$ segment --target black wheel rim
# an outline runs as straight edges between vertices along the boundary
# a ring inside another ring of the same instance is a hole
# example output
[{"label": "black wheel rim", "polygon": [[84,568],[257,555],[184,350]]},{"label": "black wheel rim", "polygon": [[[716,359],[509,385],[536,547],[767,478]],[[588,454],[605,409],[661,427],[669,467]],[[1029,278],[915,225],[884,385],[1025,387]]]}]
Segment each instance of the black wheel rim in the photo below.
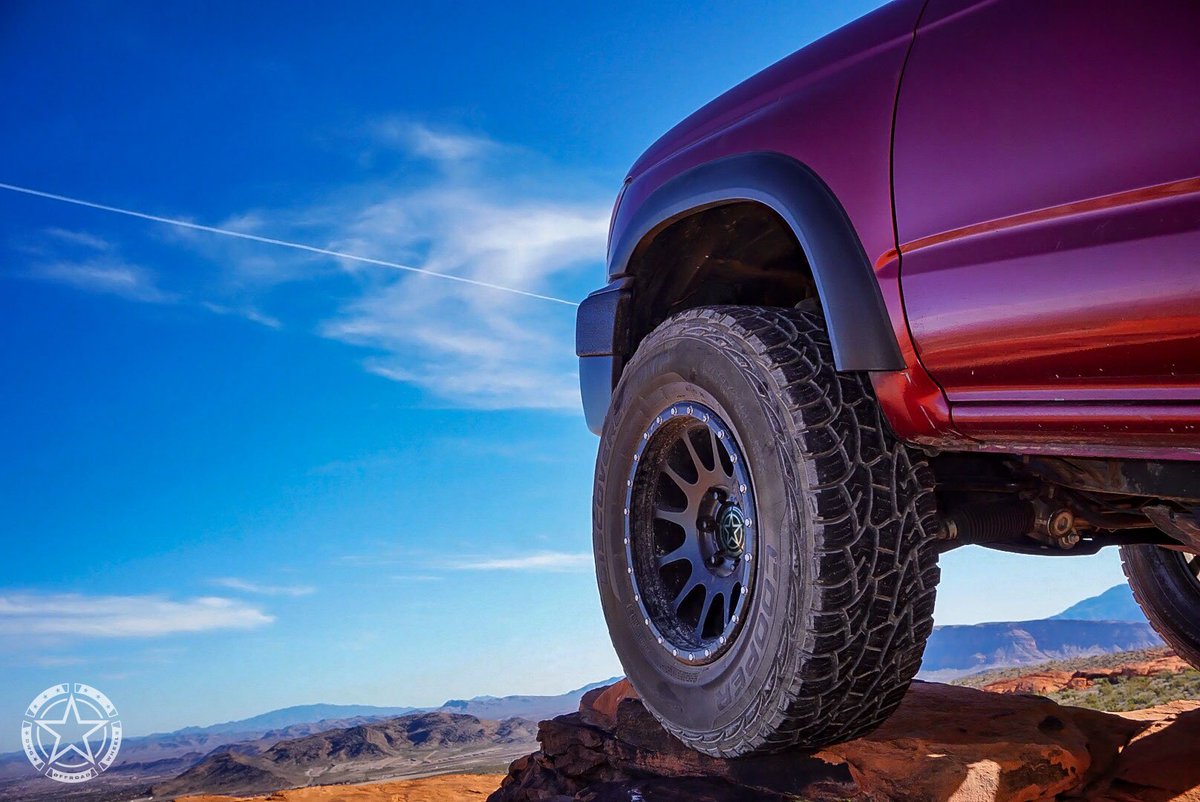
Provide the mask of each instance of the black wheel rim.
[{"label": "black wheel rim", "polygon": [[735,640],[753,585],[756,550],[756,505],[750,470],[733,429],[710,408],[700,403],[677,403],[661,411],[643,432],[627,478],[624,536],[629,572],[643,621],[658,645],[682,663],[705,663],[717,659]]}]

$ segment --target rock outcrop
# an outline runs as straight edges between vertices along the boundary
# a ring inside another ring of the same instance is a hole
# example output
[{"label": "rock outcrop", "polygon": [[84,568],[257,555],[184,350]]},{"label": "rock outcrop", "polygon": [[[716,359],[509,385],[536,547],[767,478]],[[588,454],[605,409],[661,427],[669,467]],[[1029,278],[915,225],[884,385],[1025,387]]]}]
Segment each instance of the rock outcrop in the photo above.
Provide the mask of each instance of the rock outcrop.
[{"label": "rock outcrop", "polygon": [[982,686],[984,690],[999,693],[1024,693],[1045,694],[1069,689],[1080,690],[1088,688],[1100,682],[1136,677],[1148,677],[1181,673],[1192,668],[1185,660],[1164,650],[1162,654],[1143,660],[1105,667],[1096,667],[1072,671],[1058,670],[1035,671],[1021,676],[995,681]]},{"label": "rock outcrop", "polygon": [[732,760],[711,758],[689,750],[664,732],[625,681],[585,695],[578,712],[540,724],[540,751],[517,760],[489,802],[611,802],[641,799],[650,802],[801,799],[912,802],[1045,802],[1068,799],[1113,802],[1185,800],[1200,802],[1200,702],[1181,702],[1120,715],[1062,706],[1044,698],[1019,693],[997,694],[970,688],[915,682],[895,716],[868,737],[813,753],[797,752]]}]

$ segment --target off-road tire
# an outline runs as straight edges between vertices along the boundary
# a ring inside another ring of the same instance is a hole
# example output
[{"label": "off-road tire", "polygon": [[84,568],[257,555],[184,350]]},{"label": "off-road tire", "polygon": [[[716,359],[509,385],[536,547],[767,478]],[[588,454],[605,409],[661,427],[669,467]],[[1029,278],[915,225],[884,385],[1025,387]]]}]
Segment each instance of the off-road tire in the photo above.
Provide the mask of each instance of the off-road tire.
[{"label": "off-road tire", "polygon": [[[595,472],[593,530],[600,597],[614,646],[643,702],[669,732],[702,753],[724,757],[828,745],[861,736],[881,724],[898,706],[919,666],[932,621],[937,581],[936,514],[932,475],[920,454],[897,440],[885,422],[866,374],[837,372],[823,318],[814,303],[794,309],[718,305],[686,311],[667,320],[646,337],[623,372],[604,426]],[[743,625],[731,647],[713,663],[695,667],[675,660],[649,637],[632,587],[631,568],[623,543],[626,478],[648,420],[674,402],[697,401],[720,413],[738,438],[754,476],[761,554]]]},{"label": "off-road tire", "polygon": [[1200,581],[1191,573],[1185,560],[1192,555],[1151,545],[1122,546],[1120,550],[1123,569],[1137,602],[1153,627],[1176,653],[1195,667],[1200,668]]}]

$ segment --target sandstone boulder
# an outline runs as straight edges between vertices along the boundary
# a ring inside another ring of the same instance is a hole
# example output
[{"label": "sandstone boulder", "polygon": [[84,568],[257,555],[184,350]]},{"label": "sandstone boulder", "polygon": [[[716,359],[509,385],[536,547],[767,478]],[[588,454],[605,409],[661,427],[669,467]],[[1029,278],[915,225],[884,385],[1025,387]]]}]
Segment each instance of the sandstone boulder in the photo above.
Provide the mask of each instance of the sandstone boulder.
[{"label": "sandstone boulder", "polygon": [[969,688],[916,682],[896,714],[880,729],[866,737],[814,753],[798,752],[733,760],[711,758],[689,750],[662,730],[625,681],[586,694],[579,712],[540,724],[540,751],[516,761],[490,802],[604,802],[640,799],[649,802],[755,800],[774,802],[788,799],[917,802],[1046,802],[1050,800],[1091,800],[1113,802],[1184,800],[1200,802],[1200,703],[1178,703],[1122,716],[1063,706],[1041,697],[1017,694],[995,694]]}]

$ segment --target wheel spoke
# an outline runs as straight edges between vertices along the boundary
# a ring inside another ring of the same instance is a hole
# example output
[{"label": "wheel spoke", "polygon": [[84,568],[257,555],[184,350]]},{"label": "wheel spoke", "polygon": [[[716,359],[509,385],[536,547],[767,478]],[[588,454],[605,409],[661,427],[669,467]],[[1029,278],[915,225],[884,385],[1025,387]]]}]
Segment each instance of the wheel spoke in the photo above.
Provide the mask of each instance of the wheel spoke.
[{"label": "wheel spoke", "polygon": [[713,591],[712,587],[706,584],[705,587],[705,597],[698,620],[693,630],[694,635],[698,640],[702,640],[706,621],[711,611],[712,605],[717,595]]},{"label": "wheel spoke", "polygon": [[[726,472],[722,461],[720,457],[721,452],[725,450],[715,430],[710,429],[709,432],[712,445],[714,465],[711,474],[718,477],[729,478],[733,475]],[[725,432],[725,437],[729,436],[729,432]]]},{"label": "wheel spoke", "polygon": [[728,600],[731,597],[733,588],[737,584],[739,572],[735,571],[727,576],[712,576],[709,581],[708,584],[714,593],[720,594],[725,597],[727,606]]},{"label": "wheel spoke", "polygon": [[700,558],[695,536],[691,532],[687,532],[684,542],[676,548],[656,558],[657,564],[660,568],[686,559],[691,565],[693,574],[699,569],[698,565]]},{"label": "wheel spoke", "polygon": [[[664,464],[662,467],[663,472],[686,494],[691,495],[694,491],[699,479],[695,482],[689,482],[672,467],[668,464]],[[697,474],[700,476],[704,474]]]},{"label": "wheel spoke", "polygon": [[673,523],[679,526],[689,533],[693,529],[695,524],[694,517],[690,513],[689,509],[679,510],[656,506],[654,509],[654,518],[664,520]]},{"label": "wheel spoke", "polygon": [[689,578],[682,588],[672,601],[672,607],[678,613],[679,609],[688,596],[698,587],[703,584],[700,574],[702,567],[692,563],[692,572]]},{"label": "wheel spoke", "polygon": [[709,471],[697,451],[690,435],[685,432],[682,439],[693,463],[698,477],[704,477]]}]

